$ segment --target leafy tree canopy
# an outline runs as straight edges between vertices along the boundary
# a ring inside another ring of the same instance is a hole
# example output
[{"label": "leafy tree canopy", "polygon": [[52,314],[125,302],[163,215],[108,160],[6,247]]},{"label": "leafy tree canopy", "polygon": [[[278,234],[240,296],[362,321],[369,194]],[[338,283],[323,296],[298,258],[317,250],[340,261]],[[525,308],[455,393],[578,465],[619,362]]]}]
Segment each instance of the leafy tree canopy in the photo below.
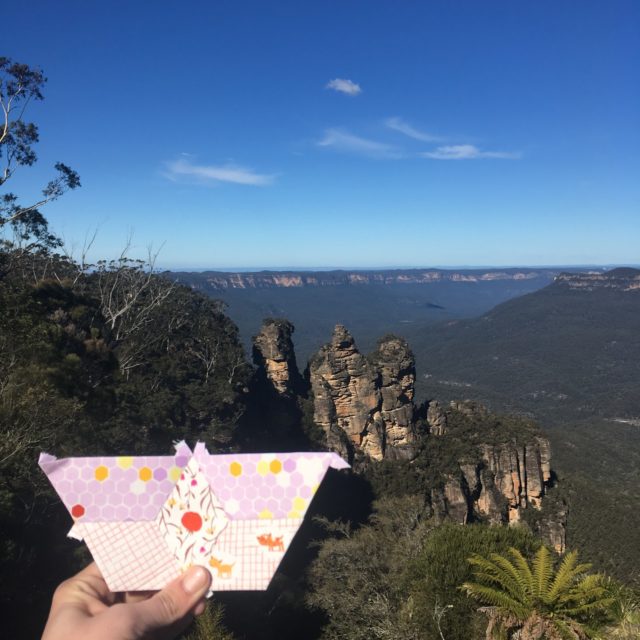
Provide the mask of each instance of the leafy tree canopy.
[{"label": "leafy tree canopy", "polygon": [[[43,99],[42,89],[47,81],[42,71],[14,61],[7,57],[0,56],[0,189],[11,178],[18,167],[34,165],[37,157],[33,147],[38,142],[39,134],[37,125],[24,119],[30,102]],[[49,231],[47,222],[39,209],[47,203],[58,198],[69,189],[74,189],[80,186],[79,176],[75,171],[62,162],[54,164],[56,175],[42,190],[42,197],[37,201],[28,205],[21,204],[13,192],[0,193],[0,230],[6,231],[8,227],[13,234],[13,242],[5,239],[3,243],[23,245],[28,242],[47,247],[61,246],[60,240]]]}]

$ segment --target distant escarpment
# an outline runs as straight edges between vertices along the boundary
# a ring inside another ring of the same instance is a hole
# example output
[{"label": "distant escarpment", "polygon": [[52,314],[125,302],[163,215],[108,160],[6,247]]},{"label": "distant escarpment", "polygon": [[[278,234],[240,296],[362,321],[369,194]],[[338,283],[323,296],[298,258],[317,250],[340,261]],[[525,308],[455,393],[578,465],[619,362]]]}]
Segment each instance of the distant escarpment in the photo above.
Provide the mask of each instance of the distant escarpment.
[{"label": "distant escarpment", "polygon": [[591,291],[597,289],[612,289],[620,291],[636,291],[640,292],[640,270],[632,268],[618,268],[606,272],[584,273],[562,273],[555,277],[555,283],[560,286],[564,286],[570,289],[581,289]]},{"label": "distant escarpment", "polygon": [[[541,513],[545,496],[552,483],[550,444],[534,424],[519,418],[496,416],[477,403],[453,402],[444,407],[434,400],[419,406],[415,404],[415,361],[407,341],[392,335],[383,337],[373,352],[367,355],[360,353],[353,338],[344,326],[337,325],[330,341],[311,358],[304,376],[299,378],[291,341],[292,326],[288,322],[268,320],[254,340],[254,358],[258,366],[258,374],[271,385],[274,395],[299,407],[306,401],[326,447],[338,452],[358,470],[388,488],[395,483],[403,490],[423,493],[431,506],[434,516],[464,523],[475,521],[512,524],[527,518],[531,512]],[[555,514],[536,517],[536,526],[558,551],[564,548],[564,514],[556,509]]]},{"label": "distant escarpment", "polygon": [[172,278],[199,290],[222,291],[230,289],[323,287],[347,285],[427,284],[447,281],[458,282],[520,281],[541,278],[551,278],[558,274],[559,270],[547,269],[492,269],[488,270],[476,269],[453,270],[435,269],[392,269],[388,270],[365,270],[295,271],[223,272],[217,271],[172,273]]}]

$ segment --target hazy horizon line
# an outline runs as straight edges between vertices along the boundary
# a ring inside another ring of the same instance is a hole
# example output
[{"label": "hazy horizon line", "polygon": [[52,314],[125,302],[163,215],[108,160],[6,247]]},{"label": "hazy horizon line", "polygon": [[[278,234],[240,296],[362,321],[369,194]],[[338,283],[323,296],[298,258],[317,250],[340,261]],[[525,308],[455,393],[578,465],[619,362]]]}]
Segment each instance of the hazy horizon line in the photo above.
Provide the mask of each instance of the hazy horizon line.
[{"label": "hazy horizon line", "polygon": [[315,272],[348,271],[368,272],[375,271],[428,270],[478,270],[489,269],[493,270],[504,269],[608,269],[624,267],[640,268],[640,263],[575,263],[573,264],[539,264],[481,265],[440,265],[418,266],[413,265],[397,266],[359,266],[355,267],[339,266],[264,266],[242,267],[200,267],[162,266],[160,270],[168,271],[201,273],[206,272],[236,273],[279,272]]}]

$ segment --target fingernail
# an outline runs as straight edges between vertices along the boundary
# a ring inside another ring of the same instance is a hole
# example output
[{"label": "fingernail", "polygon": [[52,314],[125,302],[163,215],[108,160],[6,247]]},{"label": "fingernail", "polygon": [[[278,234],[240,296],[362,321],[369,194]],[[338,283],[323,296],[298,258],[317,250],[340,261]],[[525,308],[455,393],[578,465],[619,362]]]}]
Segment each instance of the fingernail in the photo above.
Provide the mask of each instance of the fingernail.
[{"label": "fingernail", "polygon": [[207,570],[202,567],[191,567],[185,574],[182,582],[184,590],[188,593],[192,594],[200,591],[208,585],[209,579],[209,574]]},{"label": "fingernail", "polygon": [[197,616],[203,614],[206,608],[206,601],[202,600],[196,606],[193,611],[194,615]]}]

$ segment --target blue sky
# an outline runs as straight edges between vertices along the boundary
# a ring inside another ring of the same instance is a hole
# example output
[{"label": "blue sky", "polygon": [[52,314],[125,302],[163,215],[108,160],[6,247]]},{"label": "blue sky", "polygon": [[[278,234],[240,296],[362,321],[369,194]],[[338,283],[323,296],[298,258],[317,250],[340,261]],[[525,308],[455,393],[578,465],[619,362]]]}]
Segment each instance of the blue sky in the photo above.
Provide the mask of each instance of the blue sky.
[{"label": "blue sky", "polygon": [[49,177],[52,164],[60,159],[80,172],[83,187],[45,209],[53,229],[76,249],[97,228],[91,259],[117,257],[132,233],[133,254],[144,255],[149,245],[160,250],[159,262],[168,268],[457,266],[640,263],[640,81],[640,5],[632,0],[444,1],[310,1],[104,2],[32,0],[3,7],[2,55],[43,68],[49,79],[45,101],[32,106],[29,115],[41,129],[38,164],[17,174],[7,186],[27,200]]}]

